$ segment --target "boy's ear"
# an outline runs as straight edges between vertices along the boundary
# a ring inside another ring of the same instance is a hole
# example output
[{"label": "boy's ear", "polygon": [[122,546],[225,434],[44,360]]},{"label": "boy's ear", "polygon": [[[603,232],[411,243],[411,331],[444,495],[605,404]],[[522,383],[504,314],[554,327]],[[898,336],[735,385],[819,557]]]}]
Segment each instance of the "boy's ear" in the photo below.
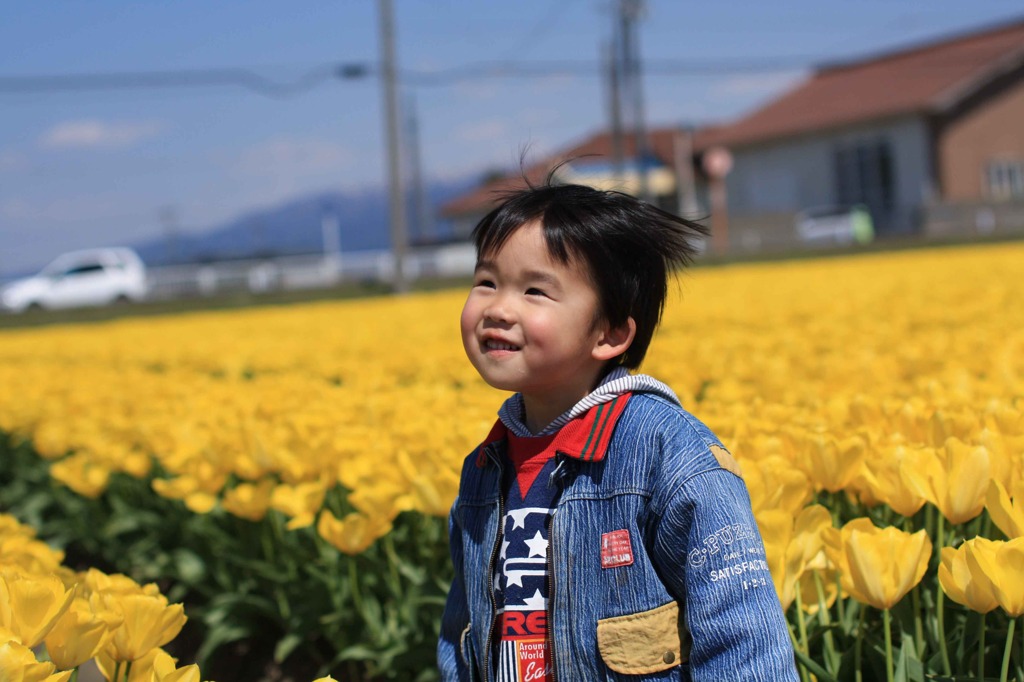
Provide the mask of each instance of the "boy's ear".
[{"label": "boy's ear", "polygon": [[598,339],[591,354],[595,359],[603,361],[610,360],[624,353],[630,346],[636,334],[636,324],[633,318],[629,317],[626,322],[618,327],[604,329]]}]

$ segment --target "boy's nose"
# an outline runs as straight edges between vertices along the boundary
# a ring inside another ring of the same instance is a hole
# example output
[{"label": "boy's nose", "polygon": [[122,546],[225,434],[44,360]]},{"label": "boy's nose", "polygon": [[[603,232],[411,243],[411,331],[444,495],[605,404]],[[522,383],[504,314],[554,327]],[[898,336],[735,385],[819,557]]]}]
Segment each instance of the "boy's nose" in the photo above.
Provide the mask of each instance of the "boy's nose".
[{"label": "boy's nose", "polygon": [[514,314],[507,301],[502,297],[496,297],[484,310],[484,318],[492,322],[507,323],[513,322]]}]

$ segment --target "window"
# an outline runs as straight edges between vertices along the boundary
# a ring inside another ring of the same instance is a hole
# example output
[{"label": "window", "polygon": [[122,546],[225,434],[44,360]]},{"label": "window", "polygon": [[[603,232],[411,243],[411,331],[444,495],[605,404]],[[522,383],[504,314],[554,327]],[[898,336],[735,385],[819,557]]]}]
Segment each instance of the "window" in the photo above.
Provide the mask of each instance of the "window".
[{"label": "window", "polygon": [[1000,200],[1024,198],[1024,160],[1016,159],[1000,159],[989,161],[985,180],[987,193],[991,198]]},{"label": "window", "polygon": [[80,265],[70,268],[63,273],[63,276],[68,277],[86,274],[102,272],[104,269],[102,265],[97,263],[93,263],[87,264]]},{"label": "window", "polygon": [[893,162],[890,144],[884,140],[864,142],[836,148],[834,159],[837,202],[843,206],[851,206],[857,204],[864,204],[871,208],[873,213],[891,210],[895,204],[895,190]]}]

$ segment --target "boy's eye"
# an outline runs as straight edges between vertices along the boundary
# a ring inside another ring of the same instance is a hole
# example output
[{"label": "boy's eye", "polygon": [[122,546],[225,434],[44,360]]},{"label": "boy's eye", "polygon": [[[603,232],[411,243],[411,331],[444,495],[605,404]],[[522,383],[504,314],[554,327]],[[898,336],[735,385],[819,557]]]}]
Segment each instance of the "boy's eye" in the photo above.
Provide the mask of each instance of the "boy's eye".
[{"label": "boy's eye", "polygon": [[533,296],[546,296],[546,293],[542,290],[534,287],[530,287],[532,288],[527,289],[526,294]]},{"label": "boy's eye", "polygon": [[491,288],[491,289],[495,288],[493,281],[486,279],[480,279],[473,285],[477,287]]}]

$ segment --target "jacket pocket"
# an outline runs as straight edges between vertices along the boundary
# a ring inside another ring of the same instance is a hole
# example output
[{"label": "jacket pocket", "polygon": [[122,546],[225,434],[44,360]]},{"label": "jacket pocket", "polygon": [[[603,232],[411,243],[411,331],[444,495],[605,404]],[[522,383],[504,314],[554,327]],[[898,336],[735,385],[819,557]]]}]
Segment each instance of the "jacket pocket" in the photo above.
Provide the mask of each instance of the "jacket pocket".
[{"label": "jacket pocket", "polygon": [[472,643],[471,626],[471,622],[463,631],[460,637],[460,654],[468,672],[468,681],[475,682],[478,678],[476,671],[476,665],[474,651]]},{"label": "jacket pocket", "polygon": [[599,651],[604,662],[611,670],[621,674],[634,675],[650,674],[668,670],[685,662],[680,633],[679,608],[678,603],[674,601],[648,611],[598,620],[597,627],[597,639]]}]

